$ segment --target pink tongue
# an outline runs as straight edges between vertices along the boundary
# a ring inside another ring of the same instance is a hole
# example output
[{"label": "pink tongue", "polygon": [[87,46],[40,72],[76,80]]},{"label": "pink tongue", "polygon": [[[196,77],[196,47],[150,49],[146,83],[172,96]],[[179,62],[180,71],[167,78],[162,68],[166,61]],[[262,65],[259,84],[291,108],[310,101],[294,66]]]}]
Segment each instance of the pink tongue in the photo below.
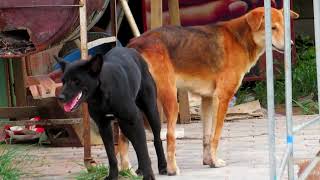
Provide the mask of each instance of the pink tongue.
[{"label": "pink tongue", "polygon": [[70,101],[64,104],[64,110],[67,112],[71,112],[74,107],[77,103],[78,102],[77,97],[79,96],[74,97],[71,101]]}]

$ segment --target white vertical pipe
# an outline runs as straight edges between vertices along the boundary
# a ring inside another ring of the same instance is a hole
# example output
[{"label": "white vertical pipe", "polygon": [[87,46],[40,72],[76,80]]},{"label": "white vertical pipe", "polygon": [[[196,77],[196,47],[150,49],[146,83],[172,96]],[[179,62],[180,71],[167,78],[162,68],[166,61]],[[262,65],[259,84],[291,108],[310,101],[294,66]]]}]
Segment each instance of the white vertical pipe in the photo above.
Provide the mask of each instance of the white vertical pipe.
[{"label": "white vertical pipe", "polygon": [[317,78],[318,94],[319,112],[320,115],[320,4],[319,0],[315,0],[313,1],[314,11],[314,22],[315,36],[315,40],[316,56],[317,74]]},{"label": "white vertical pipe", "polygon": [[275,133],[274,100],[274,89],[273,70],[273,66],[272,45],[272,41],[271,20],[271,4],[270,0],[264,0],[265,16],[265,32],[266,54],[266,64],[267,86],[267,90],[268,112],[268,124],[269,146],[269,176],[270,180],[275,180],[276,178],[276,166],[275,145]]},{"label": "white vertical pipe", "polygon": [[283,8],[284,10],[284,17],[285,39],[285,83],[286,105],[286,115],[287,137],[287,144],[289,152],[288,157],[288,178],[291,180],[295,179],[294,178],[294,174],[293,153],[293,138],[292,111],[292,80],[291,59],[291,26],[290,19],[291,21],[290,14],[290,0],[284,0]]}]

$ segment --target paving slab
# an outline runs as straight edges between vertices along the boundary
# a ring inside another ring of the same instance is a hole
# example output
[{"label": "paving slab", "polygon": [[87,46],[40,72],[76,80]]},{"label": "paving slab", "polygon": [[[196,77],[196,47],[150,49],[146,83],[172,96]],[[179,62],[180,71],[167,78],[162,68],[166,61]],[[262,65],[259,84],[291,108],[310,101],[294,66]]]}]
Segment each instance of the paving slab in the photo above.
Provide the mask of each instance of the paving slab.
[{"label": "paving slab", "polygon": [[[180,168],[180,175],[171,177],[157,175],[156,179],[165,180],[192,180],[196,179],[203,180],[209,179],[222,180],[260,180],[269,179],[268,175],[269,171],[268,158],[268,150],[267,119],[251,119],[249,120],[241,120],[230,122],[226,122],[224,128],[218,154],[223,159],[227,161],[227,166],[222,168],[211,168],[202,165],[202,123],[198,121],[185,125],[178,125],[178,129],[183,129],[183,138],[177,139],[177,162]],[[72,179],[84,168],[82,160],[83,152],[83,148],[62,148],[40,147],[32,147],[29,152],[34,156],[34,161],[27,166],[25,170],[29,173],[22,179]],[[320,125],[314,125],[309,128],[296,135],[294,139],[294,154],[297,161],[303,159],[311,159],[319,151]],[[277,150],[276,154],[278,166],[283,153],[286,147],[285,134],[285,118],[282,116],[276,116],[276,143]],[[100,163],[107,163],[107,157],[103,146],[94,146],[92,149],[92,154],[95,160]],[[158,174],[156,156],[152,141],[148,141],[148,145],[153,167],[155,174]],[[301,123],[315,116],[295,116],[294,119],[295,124]],[[137,166],[137,160],[135,154],[131,146],[130,152],[131,163],[135,169]],[[166,141],[164,141],[164,147],[166,147]]]}]

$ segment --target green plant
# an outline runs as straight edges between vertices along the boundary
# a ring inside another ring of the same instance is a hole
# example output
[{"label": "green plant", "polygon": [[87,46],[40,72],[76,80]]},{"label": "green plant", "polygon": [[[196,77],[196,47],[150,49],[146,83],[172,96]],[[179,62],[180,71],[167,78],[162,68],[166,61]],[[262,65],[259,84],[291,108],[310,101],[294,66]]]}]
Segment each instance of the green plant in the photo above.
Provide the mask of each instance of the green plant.
[{"label": "green plant", "polygon": [[96,166],[91,167],[87,170],[84,170],[80,172],[80,174],[75,178],[78,180],[101,180],[108,175],[109,171],[107,167],[103,165],[98,165]]},{"label": "green plant", "polygon": [[27,154],[27,151],[25,147],[14,146],[14,147],[6,145],[7,144],[1,144],[0,147],[0,179],[7,180],[18,180],[24,174],[22,170],[25,165],[31,161],[30,157],[32,157]]},{"label": "green plant", "polygon": [[[87,170],[82,170],[76,178],[76,180],[101,180],[105,178],[108,174],[109,173],[109,169],[104,165],[101,164],[96,166],[91,167]],[[130,169],[126,170],[123,170],[119,172],[119,177],[123,179],[136,180],[142,180],[142,177],[134,175]]]}]

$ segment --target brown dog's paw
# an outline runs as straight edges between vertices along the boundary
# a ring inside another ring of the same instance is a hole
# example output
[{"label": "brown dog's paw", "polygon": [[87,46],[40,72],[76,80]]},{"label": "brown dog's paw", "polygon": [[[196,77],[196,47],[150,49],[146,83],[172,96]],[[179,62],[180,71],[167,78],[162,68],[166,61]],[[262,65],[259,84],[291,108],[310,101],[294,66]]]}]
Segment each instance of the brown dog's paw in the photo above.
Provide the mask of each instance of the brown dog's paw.
[{"label": "brown dog's paw", "polygon": [[216,168],[225,167],[226,166],[226,162],[224,160],[220,159],[217,159],[210,164],[207,164],[211,167],[209,168]]},{"label": "brown dog's paw", "polygon": [[179,173],[179,168],[177,167],[173,167],[175,168],[168,168],[167,172],[168,176],[172,176],[179,175],[180,171]]}]

